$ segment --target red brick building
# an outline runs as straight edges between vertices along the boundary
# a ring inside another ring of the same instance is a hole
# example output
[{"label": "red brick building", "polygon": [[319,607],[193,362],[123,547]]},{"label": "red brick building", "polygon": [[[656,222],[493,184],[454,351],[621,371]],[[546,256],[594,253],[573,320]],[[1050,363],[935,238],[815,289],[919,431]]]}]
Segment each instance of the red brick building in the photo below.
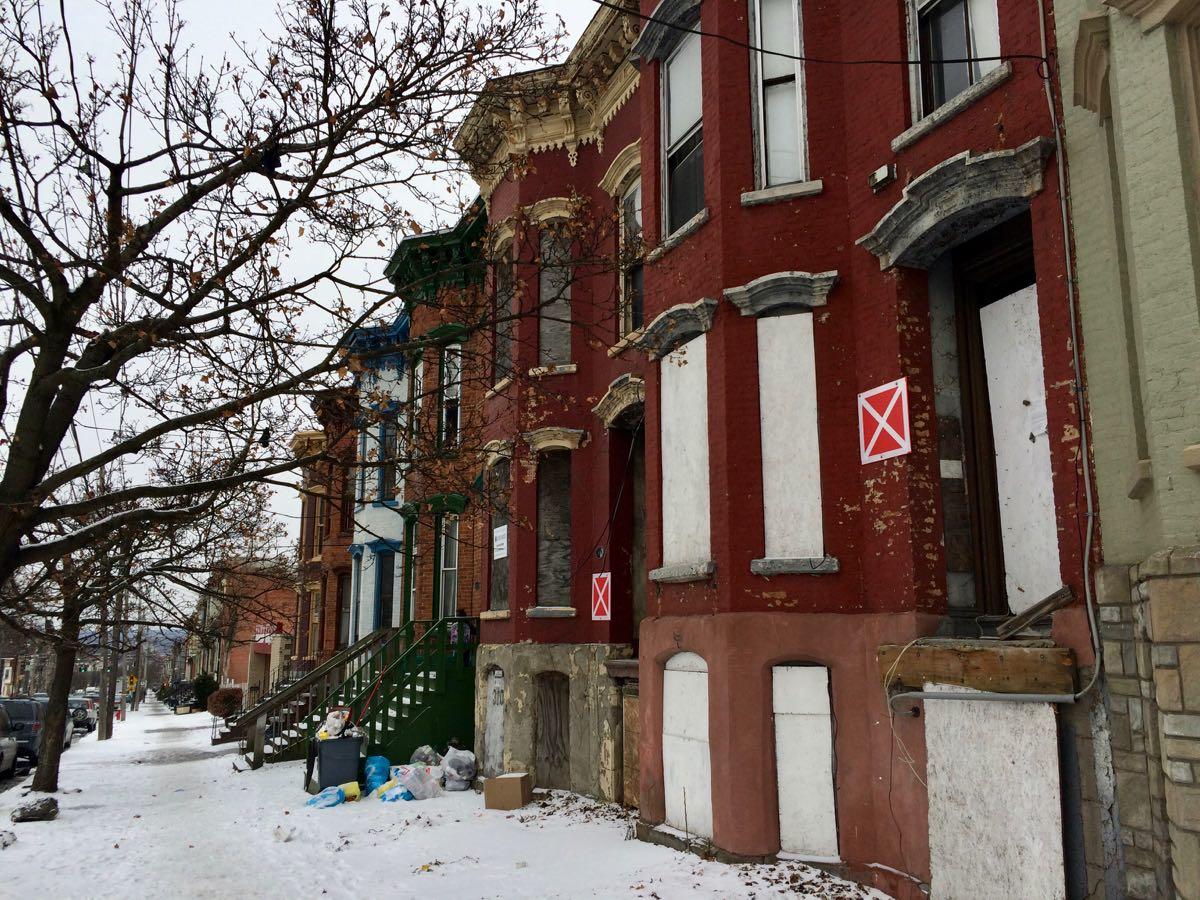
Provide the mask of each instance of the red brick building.
[{"label": "red brick building", "polygon": [[249,566],[236,566],[231,571],[215,577],[212,584],[218,610],[215,628],[220,669],[217,678],[222,687],[237,687],[243,691],[243,705],[250,706],[267,692],[271,683],[271,635],[288,632],[296,616],[297,596],[294,589],[284,584],[283,572],[264,566],[261,571]]}]

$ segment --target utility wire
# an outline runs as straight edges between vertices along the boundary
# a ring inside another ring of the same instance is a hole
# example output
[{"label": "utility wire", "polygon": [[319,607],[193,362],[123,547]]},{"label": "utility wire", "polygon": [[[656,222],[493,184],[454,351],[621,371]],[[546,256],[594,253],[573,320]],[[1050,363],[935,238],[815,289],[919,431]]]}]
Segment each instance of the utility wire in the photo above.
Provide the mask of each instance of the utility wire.
[{"label": "utility wire", "polygon": [[629,8],[614,0],[592,0],[598,5],[685,33],[720,40],[751,52],[809,63],[832,65],[894,65],[903,66],[926,65],[944,65],[1015,60],[1027,60],[1037,62],[1049,71],[1049,58],[1038,54],[1003,54],[995,56],[973,56],[949,59],[929,60],[865,58],[861,59],[834,59],[792,54],[784,52],[764,49],[728,35],[688,27]]}]

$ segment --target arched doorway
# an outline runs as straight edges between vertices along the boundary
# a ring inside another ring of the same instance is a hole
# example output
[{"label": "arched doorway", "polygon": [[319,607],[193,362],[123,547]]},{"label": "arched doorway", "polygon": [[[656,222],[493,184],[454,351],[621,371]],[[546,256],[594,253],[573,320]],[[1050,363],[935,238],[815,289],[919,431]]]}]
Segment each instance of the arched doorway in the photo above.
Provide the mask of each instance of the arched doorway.
[{"label": "arched doorway", "polygon": [[666,824],[691,835],[712,838],[712,789],[708,718],[708,671],[706,661],[695,653],[683,652],[672,656],[665,666],[663,685],[663,769]]}]

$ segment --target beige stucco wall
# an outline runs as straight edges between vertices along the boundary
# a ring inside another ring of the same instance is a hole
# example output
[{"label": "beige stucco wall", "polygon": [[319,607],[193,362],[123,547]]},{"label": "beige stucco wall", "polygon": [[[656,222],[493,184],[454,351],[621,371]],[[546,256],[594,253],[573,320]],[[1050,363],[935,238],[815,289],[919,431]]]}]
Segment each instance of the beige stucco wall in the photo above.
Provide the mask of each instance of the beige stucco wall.
[{"label": "beige stucco wall", "polygon": [[[1183,448],[1200,443],[1200,308],[1197,298],[1197,217],[1177,25],[1158,26],[1145,32],[1138,19],[1090,0],[1062,0],[1055,5],[1060,53],[1069,177],[1103,549],[1106,563],[1136,564],[1160,548],[1200,542],[1200,473],[1184,466]],[[1072,61],[1081,16],[1101,14],[1109,19],[1109,91],[1113,113],[1109,121],[1071,102],[1075,88]],[[1154,481],[1140,498],[1128,497],[1143,453],[1151,460]],[[1136,421],[1139,401],[1144,421],[1144,450],[1139,452]]]}]

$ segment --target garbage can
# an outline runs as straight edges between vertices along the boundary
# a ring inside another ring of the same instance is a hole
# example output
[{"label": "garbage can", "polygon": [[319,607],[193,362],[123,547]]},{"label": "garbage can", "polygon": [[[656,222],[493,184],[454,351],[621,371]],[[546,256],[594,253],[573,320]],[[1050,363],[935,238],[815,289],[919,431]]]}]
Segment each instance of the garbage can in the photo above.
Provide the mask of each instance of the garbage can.
[{"label": "garbage can", "polygon": [[358,780],[362,741],[362,736],[329,739],[317,742],[317,770],[318,790]]}]

